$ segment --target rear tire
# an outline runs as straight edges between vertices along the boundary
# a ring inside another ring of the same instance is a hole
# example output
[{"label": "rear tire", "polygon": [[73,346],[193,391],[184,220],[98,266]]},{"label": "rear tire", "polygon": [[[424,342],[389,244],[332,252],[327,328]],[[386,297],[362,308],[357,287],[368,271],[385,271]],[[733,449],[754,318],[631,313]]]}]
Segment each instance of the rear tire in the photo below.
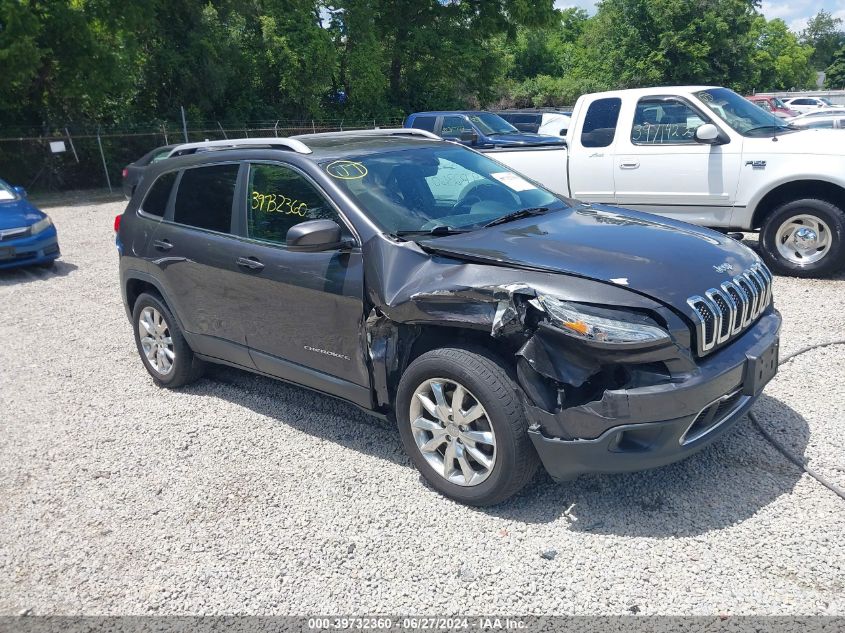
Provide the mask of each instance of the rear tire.
[{"label": "rear tire", "polygon": [[801,277],[819,277],[832,274],[845,267],[845,211],[825,200],[807,198],[784,203],[776,208],[765,220],[760,232],[760,245],[761,255],[770,269],[779,274]]},{"label": "rear tire", "polygon": [[146,369],[159,386],[171,388],[181,387],[197,380],[204,372],[205,364],[195,356],[184,337],[177,321],[167,306],[158,296],[148,293],[143,293],[138,296],[133,308],[133,327],[137,350]]},{"label": "rear tire", "polygon": [[501,502],[515,494],[531,480],[536,471],[539,460],[527,432],[528,425],[517,392],[518,386],[499,363],[483,350],[473,351],[456,348],[443,348],[428,352],[415,359],[404,372],[398,388],[395,406],[396,419],[405,449],[418,469],[431,486],[447,497],[467,505],[486,506]]}]

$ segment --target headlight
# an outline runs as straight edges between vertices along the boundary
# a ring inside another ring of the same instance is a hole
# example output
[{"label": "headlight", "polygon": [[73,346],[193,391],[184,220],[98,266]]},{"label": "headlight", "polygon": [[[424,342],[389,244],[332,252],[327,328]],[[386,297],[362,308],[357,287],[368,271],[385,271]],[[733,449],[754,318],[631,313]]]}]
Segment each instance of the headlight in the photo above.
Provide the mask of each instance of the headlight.
[{"label": "headlight", "polygon": [[31,226],[31,234],[34,235],[39,233],[43,231],[52,226],[52,222],[49,216],[46,216],[40,220],[32,225]]},{"label": "headlight", "polygon": [[540,302],[551,318],[554,325],[568,334],[583,340],[611,344],[654,343],[669,339],[668,333],[659,327],[638,321],[646,321],[645,317],[631,314],[632,321],[623,321],[590,314],[576,304],[566,302],[550,296],[539,296]]}]

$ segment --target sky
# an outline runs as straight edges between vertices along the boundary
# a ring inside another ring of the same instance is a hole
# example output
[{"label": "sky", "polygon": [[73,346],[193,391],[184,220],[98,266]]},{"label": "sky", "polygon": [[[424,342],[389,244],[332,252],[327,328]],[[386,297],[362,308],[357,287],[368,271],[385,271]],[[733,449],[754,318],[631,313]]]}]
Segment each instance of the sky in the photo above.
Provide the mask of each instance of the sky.
[{"label": "sky", "polygon": [[[842,19],[845,26],[845,9],[841,0],[763,0],[761,11],[767,19],[779,18],[785,21],[789,28],[797,33],[805,27],[808,19],[816,14],[819,10],[823,9]],[[563,8],[577,6],[585,9],[592,14],[595,10],[595,0],[555,0],[555,8]]]}]

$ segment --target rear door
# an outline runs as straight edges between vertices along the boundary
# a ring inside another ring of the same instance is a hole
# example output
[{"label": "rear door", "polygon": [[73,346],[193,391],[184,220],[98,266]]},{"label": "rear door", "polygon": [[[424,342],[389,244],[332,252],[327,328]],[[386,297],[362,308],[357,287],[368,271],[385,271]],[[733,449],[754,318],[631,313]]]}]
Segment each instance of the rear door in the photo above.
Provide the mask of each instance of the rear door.
[{"label": "rear door", "polygon": [[615,201],[614,186],[614,149],[621,106],[621,99],[617,97],[596,98],[582,105],[581,110],[586,110],[584,115],[579,111],[576,117],[577,121],[574,131],[570,130],[569,139],[569,186],[573,197],[584,201],[612,203]]},{"label": "rear door", "polygon": [[237,264],[238,242],[233,235],[235,192],[240,164],[232,162],[186,168],[179,177],[174,202],[155,232],[149,252],[156,277],[161,283],[169,301],[197,352],[251,367],[241,316],[242,291],[240,287],[241,269]]},{"label": "rear door", "polygon": [[[351,227],[319,187],[303,172],[291,165],[274,162],[255,162],[245,166],[245,193],[240,203],[241,235],[235,255],[254,263],[254,267],[243,267],[238,272],[239,297],[246,337],[255,365],[264,372],[338,394],[353,400],[369,399],[369,376],[365,359],[362,252]],[[312,219],[331,219],[340,225],[345,236],[355,243],[356,247],[320,252],[296,252],[286,248],[286,233],[292,226]],[[367,389],[356,389],[338,381],[344,381]]]}]

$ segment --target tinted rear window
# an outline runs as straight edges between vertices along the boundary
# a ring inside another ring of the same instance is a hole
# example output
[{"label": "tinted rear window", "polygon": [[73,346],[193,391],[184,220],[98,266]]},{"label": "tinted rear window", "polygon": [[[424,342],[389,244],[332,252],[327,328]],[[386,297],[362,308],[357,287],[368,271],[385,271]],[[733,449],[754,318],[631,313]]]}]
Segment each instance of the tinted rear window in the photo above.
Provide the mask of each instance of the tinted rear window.
[{"label": "tinted rear window", "polygon": [[160,176],[155,182],[148,192],[142,204],[141,209],[144,213],[160,217],[164,216],[173,185],[176,179],[176,172],[168,172]]},{"label": "tinted rear window", "polygon": [[229,232],[230,228],[235,187],[239,166],[235,164],[226,164],[188,169],[183,172],[176,198],[174,212],[174,222],[219,232]]},{"label": "tinted rear window", "polygon": [[435,124],[436,117],[430,116],[422,116],[414,118],[412,125],[413,128],[420,129],[427,131],[433,132]]},{"label": "tinted rear window", "polygon": [[612,143],[614,138],[621,105],[621,98],[598,99],[590,104],[585,119],[581,135],[581,142],[584,147],[607,147]]}]

